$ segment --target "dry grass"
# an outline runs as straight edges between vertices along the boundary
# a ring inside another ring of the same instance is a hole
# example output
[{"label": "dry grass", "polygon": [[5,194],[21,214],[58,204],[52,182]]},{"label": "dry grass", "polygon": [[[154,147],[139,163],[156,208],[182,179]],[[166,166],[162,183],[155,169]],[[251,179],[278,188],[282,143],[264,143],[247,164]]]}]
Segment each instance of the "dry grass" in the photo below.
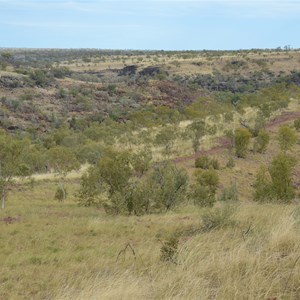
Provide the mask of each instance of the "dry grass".
[{"label": "dry grass", "polygon": [[[235,226],[196,235],[181,241],[178,261],[178,265],[170,264],[164,264],[158,260],[157,254],[151,246],[153,253],[149,255],[149,250],[142,250],[142,246],[136,247],[142,257],[151,263],[145,267],[138,261],[134,262],[133,258],[129,255],[125,260],[132,261],[132,265],[125,268],[114,269],[112,274],[110,273],[105,276],[101,273],[81,291],[67,290],[57,298],[70,299],[132,299],[136,298],[149,299],[272,299],[300,299],[300,268],[298,264],[300,239],[299,230],[291,213],[296,207],[270,206],[250,206],[240,207],[236,216],[237,223]],[[167,220],[169,216],[161,216]]]},{"label": "dry grass", "polygon": [[[133,216],[107,216],[102,210],[78,207],[74,201],[74,193],[78,187],[78,183],[70,181],[67,186],[71,197],[64,203],[58,203],[52,200],[55,190],[55,181],[40,181],[34,190],[23,187],[11,192],[6,209],[0,212],[1,237],[0,241],[2,266],[0,270],[0,299],[207,299],[294,299],[300,299],[300,265],[297,261],[300,254],[300,215],[298,206],[242,204],[238,206],[231,225],[210,231],[194,231],[201,228],[201,210],[191,206],[184,206],[172,213],[137,217]],[[160,262],[160,242],[170,233],[181,232],[177,264]],[[14,222],[6,225],[2,218],[19,216]],[[129,248],[120,254],[128,242],[133,247],[135,254]]]}]

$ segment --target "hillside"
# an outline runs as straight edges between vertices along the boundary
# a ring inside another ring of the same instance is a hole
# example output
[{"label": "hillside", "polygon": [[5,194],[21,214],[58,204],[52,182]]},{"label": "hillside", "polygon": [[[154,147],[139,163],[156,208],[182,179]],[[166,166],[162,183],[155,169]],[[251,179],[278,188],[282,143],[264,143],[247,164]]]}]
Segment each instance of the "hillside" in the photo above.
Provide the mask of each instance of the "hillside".
[{"label": "hillside", "polygon": [[0,188],[3,208],[0,212],[0,259],[3,263],[0,273],[0,299],[250,299],[279,300],[300,298],[299,218],[300,172],[300,50],[186,51],[181,52],[143,51],[2,49],[0,59]]}]

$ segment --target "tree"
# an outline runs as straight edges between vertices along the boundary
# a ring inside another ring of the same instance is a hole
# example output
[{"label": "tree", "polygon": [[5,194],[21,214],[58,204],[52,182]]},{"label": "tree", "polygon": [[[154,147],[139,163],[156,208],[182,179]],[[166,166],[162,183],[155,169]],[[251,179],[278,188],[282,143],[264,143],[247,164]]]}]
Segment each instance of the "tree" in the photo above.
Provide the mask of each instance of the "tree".
[{"label": "tree", "polygon": [[73,151],[68,148],[66,148],[61,146],[57,146],[55,147],[50,149],[47,153],[47,158],[48,162],[55,172],[57,172],[60,178],[59,186],[57,190],[55,198],[58,200],[63,201],[66,199],[66,190],[64,184],[67,174],[73,170],[79,169],[80,165]]},{"label": "tree", "polygon": [[131,195],[130,190],[131,184],[129,182],[134,173],[131,163],[131,155],[127,152],[117,152],[106,148],[106,151],[96,165],[90,167],[87,173],[82,176],[81,183],[81,187],[77,195],[80,204],[85,206],[98,205],[103,205],[105,209],[108,213],[118,214],[132,211]]},{"label": "tree", "polygon": [[28,150],[28,145],[26,142],[17,140],[10,136],[0,131],[0,191],[1,195],[2,209],[6,208],[5,207],[5,203],[7,192],[8,187],[14,182],[13,179],[16,176],[21,176],[30,175],[30,169],[26,163],[25,164],[24,155]]},{"label": "tree", "polygon": [[280,146],[281,150],[285,152],[288,150],[292,150],[291,149],[296,143],[298,139],[297,134],[295,130],[286,125],[284,125],[280,127],[278,133],[278,138],[277,136]]},{"label": "tree", "polygon": [[248,150],[248,147],[250,142],[251,134],[248,129],[243,128],[239,128],[235,131],[234,138],[235,146],[235,150],[236,156],[241,158],[245,158]]}]

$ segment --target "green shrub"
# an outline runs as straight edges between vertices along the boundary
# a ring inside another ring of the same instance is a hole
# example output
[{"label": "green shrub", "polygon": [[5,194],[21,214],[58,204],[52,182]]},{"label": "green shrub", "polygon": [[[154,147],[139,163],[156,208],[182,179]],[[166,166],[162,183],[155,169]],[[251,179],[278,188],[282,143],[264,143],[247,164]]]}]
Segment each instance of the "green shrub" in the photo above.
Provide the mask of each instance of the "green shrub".
[{"label": "green shrub", "polygon": [[282,202],[289,202],[295,195],[295,190],[292,184],[292,170],[296,163],[295,159],[287,155],[283,154],[280,154],[273,159],[269,168],[269,172],[272,179],[272,191],[276,199]]},{"label": "green shrub", "polygon": [[54,199],[60,201],[60,202],[65,200],[67,196],[67,192],[64,186],[60,185],[59,185],[56,190],[55,194]]},{"label": "green shrub", "polygon": [[271,180],[270,176],[266,167],[262,166],[261,166],[257,173],[254,185],[253,184],[254,190],[253,197],[254,201],[261,202],[265,202],[269,201],[272,197],[271,192],[272,192],[271,187]]},{"label": "green shrub", "polygon": [[286,125],[284,125],[280,127],[278,133],[278,138],[277,136],[280,146],[281,150],[284,151],[290,150],[296,143],[298,140],[297,134],[295,130]]},{"label": "green shrub", "polygon": [[218,160],[214,158],[212,159],[211,160],[211,165],[213,169],[218,170],[220,169],[220,164]]},{"label": "green shrub", "polygon": [[226,167],[232,169],[235,165],[234,157],[232,156],[230,156],[227,163],[226,162]]},{"label": "green shrub", "polygon": [[209,157],[205,156],[201,156],[197,158],[196,158],[195,162],[195,166],[196,168],[205,169],[209,169],[211,164]]},{"label": "green shrub", "polygon": [[241,158],[245,158],[247,153],[249,144],[250,142],[251,134],[249,130],[244,128],[240,128],[235,131],[234,140],[235,146],[235,150],[236,156]]},{"label": "green shrub", "polygon": [[254,146],[254,151],[259,153],[263,153],[265,152],[269,142],[270,138],[268,133],[264,130],[260,130],[255,141]]},{"label": "green shrub", "polygon": [[190,197],[193,201],[195,205],[202,207],[212,207],[213,205],[216,201],[216,196],[215,198],[218,182],[219,181],[218,174],[213,170],[202,170],[204,171],[196,172],[195,175],[195,182],[191,187],[191,189],[189,195]]},{"label": "green shrub", "polygon": [[259,202],[263,202],[273,200],[280,202],[287,203],[293,199],[295,195],[295,190],[292,184],[292,169],[296,162],[295,159],[285,154],[280,154],[274,157],[268,169],[265,167],[261,167],[257,173],[256,180],[254,184],[254,200]]},{"label": "green shrub", "polygon": [[294,122],[294,126],[297,131],[300,131],[300,118],[296,119]]},{"label": "green shrub", "polygon": [[238,196],[238,192],[237,187],[235,183],[233,183],[229,186],[224,188],[222,191],[221,195],[220,195],[218,200],[224,202],[228,202],[232,201],[237,202],[239,200]]},{"label": "green shrub", "polygon": [[201,215],[202,227],[205,230],[210,230],[223,228],[225,227],[234,225],[235,223],[233,219],[233,215],[235,214],[237,208],[236,205],[228,204],[223,204],[222,206],[205,210]]},{"label": "green shrub", "polygon": [[179,241],[177,237],[173,235],[169,237],[169,238],[162,242],[162,246],[160,250],[160,260],[164,262],[172,262],[176,263],[176,257],[178,253],[178,247]]},{"label": "green shrub", "polygon": [[201,156],[197,158],[196,157],[195,163],[195,167],[198,168],[203,169],[207,169],[212,168],[216,170],[220,169],[220,165],[218,160],[214,158],[212,159],[211,159],[207,156],[203,155],[205,156]]}]

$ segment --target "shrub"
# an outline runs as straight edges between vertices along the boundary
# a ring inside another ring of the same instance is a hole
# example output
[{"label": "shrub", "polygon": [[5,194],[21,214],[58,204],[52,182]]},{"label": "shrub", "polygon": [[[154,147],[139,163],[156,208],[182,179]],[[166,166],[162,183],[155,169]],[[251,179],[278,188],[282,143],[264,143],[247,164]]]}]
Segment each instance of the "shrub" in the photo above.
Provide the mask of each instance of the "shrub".
[{"label": "shrub", "polygon": [[211,165],[213,169],[218,170],[220,169],[220,165],[218,160],[214,158],[212,159],[211,160]]},{"label": "shrub", "polygon": [[300,131],[300,118],[296,119],[294,122],[294,126],[297,131]]},{"label": "shrub", "polygon": [[203,169],[207,169],[212,168],[216,170],[220,169],[219,161],[216,159],[211,159],[207,156],[203,155],[205,156],[201,156],[197,158],[196,157],[195,163],[195,167],[198,168]]},{"label": "shrub", "polygon": [[231,183],[231,185],[227,187],[224,188],[218,200],[223,202],[227,202],[232,201],[237,202],[239,200],[238,195],[237,187],[235,183]]},{"label": "shrub", "polygon": [[265,202],[270,200],[271,198],[271,180],[270,176],[266,167],[263,166],[262,165],[257,173],[255,182],[253,186],[254,187],[254,191],[253,195],[254,201],[261,202]]},{"label": "shrub", "polygon": [[296,162],[294,158],[284,154],[280,154],[273,159],[269,168],[269,172],[271,176],[272,180],[272,191],[276,199],[282,202],[289,202],[295,195],[294,186],[293,188],[291,176],[292,174],[292,169]]},{"label": "shrub", "polygon": [[257,114],[255,121],[254,127],[251,130],[252,135],[255,137],[257,137],[261,130],[265,127],[265,122],[266,124],[265,118],[262,112],[260,110]]},{"label": "shrub", "polygon": [[249,144],[250,142],[251,134],[248,129],[242,128],[240,128],[235,131],[234,139],[235,145],[235,150],[236,156],[241,158],[245,158],[247,153]]},{"label": "shrub", "polygon": [[187,173],[183,169],[179,169],[175,166],[168,163],[162,165],[155,168],[149,175],[149,179],[153,184],[153,193],[155,196],[155,200],[154,207],[160,211],[165,210],[169,210],[173,208],[176,204],[184,199],[186,191],[188,180]]},{"label": "shrub", "polygon": [[269,142],[270,138],[268,133],[264,130],[260,130],[257,136],[256,140],[254,144],[254,151],[259,153],[263,153],[265,152]]},{"label": "shrub", "polygon": [[265,202],[274,199],[280,202],[288,203],[295,195],[294,186],[293,188],[291,176],[292,174],[292,169],[296,162],[295,159],[285,154],[278,154],[272,161],[268,169],[264,167],[260,168],[257,174],[255,183],[254,184],[254,201]]},{"label": "shrub", "polygon": [[211,207],[216,202],[216,198],[215,198],[218,182],[219,181],[218,174],[213,170],[203,170],[205,171],[196,172],[195,175],[195,183],[191,186],[191,190],[189,195],[192,200],[193,200],[194,204],[204,208],[206,206]]},{"label": "shrub", "polygon": [[280,145],[281,150],[284,151],[290,150],[296,143],[298,139],[297,134],[294,129],[293,129],[286,125],[284,125],[279,128],[278,136],[278,140]]},{"label": "shrub", "polygon": [[93,167],[91,167],[81,178],[81,184],[80,189],[77,194],[78,204],[81,206],[95,206],[99,207],[103,205],[103,203],[107,201],[108,197],[108,186],[99,180],[97,173],[97,170]]},{"label": "shrub", "polygon": [[196,168],[205,169],[209,169],[211,164],[210,161],[210,159],[206,156],[201,156],[197,158],[196,158],[195,162],[195,166]]},{"label": "shrub", "polygon": [[223,204],[222,206],[214,208],[211,208],[204,211],[201,216],[202,224],[203,229],[206,230],[218,229],[233,225],[235,223],[233,219],[232,218],[234,214],[236,211],[236,206],[231,204]]},{"label": "shrub", "polygon": [[54,199],[60,201],[60,202],[65,200],[67,196],[67,192],[65,188],[66,187],[64,187],[60,185],[59,185],[56,190],[55,194]]},{"label": "shrub", "polygon": [[178,238],[173,235],[164,241],[162,242],[162,246],[160,250],[160,260],[164,262],[172,262],[176,263],[176,257],[178,253],[178,246],[179,242]]},{"label": "shrub", "polygon": [[226,167],[231,169],[232,168],[235,166],[235,162],[233,157],[231,156],[230,156],[227,163],[226,162]]}]

